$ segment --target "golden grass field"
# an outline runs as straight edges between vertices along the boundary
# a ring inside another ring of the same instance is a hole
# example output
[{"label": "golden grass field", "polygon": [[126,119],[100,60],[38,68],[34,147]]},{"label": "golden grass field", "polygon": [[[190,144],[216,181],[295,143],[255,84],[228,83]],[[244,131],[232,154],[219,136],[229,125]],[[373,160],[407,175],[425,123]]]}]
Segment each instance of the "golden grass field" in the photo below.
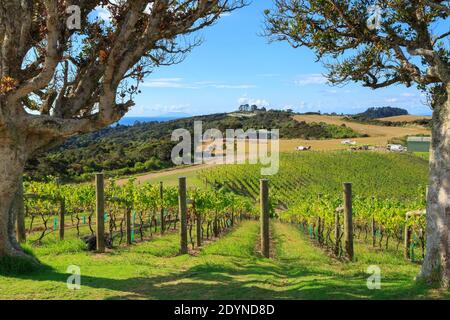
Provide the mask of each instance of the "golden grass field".
[{"label": "golden grass field", "polygon": [[380,118],[376,119],[380,121],[391,122],[411,122],[413,121],[426,119],[427,120],[431,119],[431,116],[423,116],[407,115],[403,115],[401,116],[397,116],[382,118]]},{"label": "golden grass field", "polygon": [[[340,116],[308,115],[298,115],[293,118],[298,121],[304,121],[308,123],[317,123],[324,122],[329,124],[340,125],[344,124],[359,133],[368,135],[370,137],[351,139],[362,145],[385,146],[390,139],[413,135],[417,135],[430,134],[430,130],[423,127],[414,125],[402,127],[394,127],[371,125],[346,121]],[[280,151],[285,152],[294,152],[297,146],[312,146],[312,149],[321,151],[346,149],[349,147],[341,144],[342,139],[326,140],[315,140],[294,139],[290,140],[282,140],[280,144]]]}]

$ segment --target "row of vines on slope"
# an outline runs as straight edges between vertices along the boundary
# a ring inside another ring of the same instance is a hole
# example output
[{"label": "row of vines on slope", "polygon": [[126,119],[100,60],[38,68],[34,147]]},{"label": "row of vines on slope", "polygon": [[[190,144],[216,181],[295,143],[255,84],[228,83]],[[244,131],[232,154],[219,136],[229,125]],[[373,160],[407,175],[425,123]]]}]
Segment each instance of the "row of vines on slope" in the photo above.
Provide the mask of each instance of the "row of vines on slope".
[{"label": "row of vines on slope", "polygon": [[[405,213],[419,210],[425,206],[424,197],[419,196],[413,201],[407,203],[394,199],[381,199],[356,196],[352,199],[353,211],[353,225],[354,237],[361,241],[371,242],[372,246],[387,250],[393,246],[397,251],[404,242],[406,234],[405,230],[411,230],[412,236],[408,256],[415,260],[415,249],[420,249],[422,259],[425,253],[425,232],[426,220],[424,215],[413,215],[407,218]],[[291,205],[287,210],[279,213],[279,218],[287,222],[298,224],[303,232],[308,234],[311,239],[315,239],[319,244],[326,247],[339,256],[343,256],[344,252],[342,245],[343,216],[339,212],[342,208],[343,198],[332,197],[325,195],[318,195],[303,199]],[[338,218],[336,218],[336,211],[338,211]]]},{"label": "row of vines on slope", "polygon": [[[405,227],[410,227],[412,234],[411,255],[414,259],[414,249],[420,249],[423,257],[425,245],[425,217],[421,215],[414,215],[407,219],[406,212],[426,208],[427,161],[414,155],[367,152],[347,152],[314,152],[299,154],[281,154],[279,174],[270,177],[271,192],[270,197],[278,218],[290,222],[299,224],[303,230],[322,245],[334,250],[338,255],[342,255],[342,249],[334,231],[336,226],[336,209],[342,206],[342,183],[348,181],[353,183],[354,189],[353,208],[354,236],[362,240],[372,241],[373,246],[386,249],[394,244],[397,249],[405,237]],[[261,165],[234,165],[209,169],[202,172],[201,177],[215,186],[224,188],[257,199]],[[336,251],[336,243],[340,247]]]}]

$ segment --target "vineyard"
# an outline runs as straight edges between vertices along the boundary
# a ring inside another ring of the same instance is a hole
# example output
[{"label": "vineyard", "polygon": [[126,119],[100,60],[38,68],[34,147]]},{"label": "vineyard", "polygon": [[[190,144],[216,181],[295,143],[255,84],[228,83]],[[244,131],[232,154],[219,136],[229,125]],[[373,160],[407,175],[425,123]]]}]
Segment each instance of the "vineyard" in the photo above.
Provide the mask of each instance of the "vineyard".
[{"label": "vineyard", "polygon": [[[106,226],[105,234],[107,247],[111,248],[125,244],[130,244],[148,239],[152,239],[154,235],[176,231],[179,221],[178,211],[179,207],[178,188],[174,187],[164,187],[162,183],[154,184],[146,183],[137,185],[134,180],[130,180],[125,186],[119,186],[113,181],[109,181],[103,191],[105,200],[103,222]],[[88,238],[95,235],[96,221],[96,188],[95,184],[67,185],[61,185],[55,180],[46,183],[34,182],[25,182],[25,226],[28,239],[33,244],[40,245],[48,238],[58,237],[62,240],[69,238]],[[192,247],[200,246],[202,241],[217,237],[223,232],[233,226],[235,222],[255,215],[255,208],[253,202],[249,199],[221,189],[217,190],[192,188],[188,190],[187,225],[189,241]],[[95,245],[91,245],[91,250],[95,249]]]},{"label": "vineyard", "polygon": [[[425,207],[426,179],[427,172],[426,161],[423,157],[395,154],[338,152],[298,154],[282,154],[280,173],[270,178],[269,209],[273,217],[285,222],[294,223],[312,239],[339,257],[345,256],[342,244],[343,228],[342,208],[343,204],[342,182],[353,182],[353,212],[354,236],[370,243],[375,247],[388,249],[390,245],[398,250],[402,242],[406,245],[405,257],[415,260],[423,259],[425,251],[425,216],[420,214],[405,215],[413,211],[417,212]],[[218,236],[243,218],[256,217],[258,213],[256,204],[259,198],[260,165],[227,165],[200,171],[197,178],[204,181],[206,188],[189,188],[187,196],[187,225],[188,241],[193,249],[201,246],[202,242]],[[179,223],[179,191],[177,187],[164,187],[162,183],[149,183],[139,184],[132,180],[120,187],[113,180],[106,182],[104,212],[106,246],[110,248],[142,241],[177,230]],[[89,236],[94,237],[96,232],[96,188],[94,184],[62,185],[54,180],[46,183],[25,182],[25,226],[28,239],[33,244],[40,244],[47,238],[83,238],[89,243]],[[95,249],[95,243],[90,243],[90,250]]]},{"label": "vineyard", "polygon": [[[142,280],[146,285],[144,292],[135,292],[138,297],[185,298],[179,294],[190,292],[192,298],[207,298],[204,288],[214,293],[214,297],[248,298],[246,292],[262,299],[271,296],[295,298],[330,298],[353,297],[354,291],[361,298],[429,297],[428,289],[418,286],[408,291],[399,288],[407,288],[425,254],[426,238],[426,222],[423,210],[426,206],[428,155],[341,151],[337,152],[281,153],[279,174],[267,178],[260,175],[261,165],[228,165],[199,170],[191,179],[196,181],[187,189],[186,178],[141,183],[134,178],[125,183],[112,180],[104,181],[104,174],[96,174],[96,183],[62,184],[57,178],[42,182],[25,181],[24,186],[24,216],[22,245],[26,251],[36,256],[45,266],[13,283],[16,265],[0,262],[0,298],[21,297],[23,289],[29,298],[36,287],[34,276],[49,279],[38,285],[48,291],[47,282],[60,287],[64,285],[67,265],[79,264],[98,277],[88,277],[90,289],[85,293],[51,292],[53,298],[90,298],[101,290],[100,297],[113,297],[118,288],[136,291]],[[382,266],[386,279],[397,290],[369,293],[364,288],[361,270],[374,264]],[[192,291],[177,284],[167,291],[163,288],[175,279],[179,283],[186,281],[201,284]],[[315,283],[319,278],[325,291],[319,290],[311,296],[301,289]],[[207,286],[211,283],[228,283],[227,276],[235,283],[256,282],[257,286]],[[285,295],[279,290],[285,286],[285,279],[289,279],[294,289]],[[342,292],[334,297],[328,290],[329,286],[341,288]],[[105,275],[119,283],[109,286],[102,280]],[[149,272],[146,268],[151,265],[157,268]],[[270,287],[270,292],[261,289]]]},{"label": "vineyard", "polygon": [[[426,208],[425,200],[427,177],[427,162],[424,158],[406,154],[331,152],[319,153],[297,154],[282,154],[279,173],[270,179],[271,191],[270,199],[271,209],[278,218],[284,221],[297,224],[310,237],[339,256],[343,255],[341,241],[343,226],[343,220],[338,213],[343,204],[342,189],[342,182],[352,182],[354,191],[353,201],[353,220],[355,237],[369,241],[374,246],[387,248],[394,243],[397,250],[401,243],[406,241],[409,248],[405,248],[405,257],[417,260],[423,259],[425,246],[425,216],[421,214],[412,214],[407,218],[406,213]],[[241,195],[257,199],[259,190],[260,167],[256,165],[235,165],[203,171],[200,176],[216,185]]]},{"label": "vineyard", "polygon": [[[0,268],[0,298],[51,297],[67,299],[89,298],[212,299],[264,299],[269,297],[285,299],[362,298],[448,297],[445,293],[412,282],[424,253],[425,237],[425,222],[422,214],[406,214],[425,207],[427,162],[424,158],[411,155],[382,153],[329,152],[325,153],[282,154],[279,173],[268,180],[268,194],[257,165],[236,165],[218,166],[199,171],[195,178],[202,183],[188,188],[182,177],[177,188],[172,181],[139,183],[132,179],[120,186],[111,180],[89,184],[62,184],[57,181],[25,182],[26,242],[23,246],[43,263],[43,269],[11,277],[15,271]],[[383,290],[367,290],[365,271],[369,265],[379,265],[383,272]],[[82,269],[82,290],[66,290],[67,265],[79,265]],[[98,234],[98,216],[104,227],[106,252],[98,255],[98,244],[87,241],[89,252],[83,239],[91,239]],[[353,242],[354,255],[349,260],[347,244],[350,238]],[[347,192],[343,193],[343,182],[352,182],[352,193]],[[349,215],[354,227],[348,235]],[[99,215],[99,193],[103,200]],[[350,200],[352,211],[347,207]]]}]

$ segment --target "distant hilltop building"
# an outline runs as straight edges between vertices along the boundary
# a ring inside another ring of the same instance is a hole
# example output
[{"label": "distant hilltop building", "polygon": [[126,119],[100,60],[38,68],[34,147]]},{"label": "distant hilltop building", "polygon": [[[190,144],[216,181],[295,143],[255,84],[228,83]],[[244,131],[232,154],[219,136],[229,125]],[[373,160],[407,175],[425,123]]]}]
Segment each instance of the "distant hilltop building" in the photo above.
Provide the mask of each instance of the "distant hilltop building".
[{"label": "distant hilltop building", "polygon": [[431,143],[431,137],[417,136],[411,136],[413,137],[408,137],[407,142],[407,150],[410,152],[429,152]]}]

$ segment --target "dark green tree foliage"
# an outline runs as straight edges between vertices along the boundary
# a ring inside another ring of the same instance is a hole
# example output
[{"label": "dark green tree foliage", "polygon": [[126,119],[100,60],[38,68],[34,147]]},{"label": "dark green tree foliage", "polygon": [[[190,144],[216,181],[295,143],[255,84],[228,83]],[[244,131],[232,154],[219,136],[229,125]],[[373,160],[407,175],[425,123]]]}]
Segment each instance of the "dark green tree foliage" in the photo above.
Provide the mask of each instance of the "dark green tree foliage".
[{"label": "dark green tree foliage", "polygon": [[375,107],[367,109],[365,112],[355,115],[358,117],[373,119],[389,117],[395,116],[408,115],[408,111],[404,109],[400,108],[391,107],[387,106],[389,107],[381,107],[375,108]]}]

